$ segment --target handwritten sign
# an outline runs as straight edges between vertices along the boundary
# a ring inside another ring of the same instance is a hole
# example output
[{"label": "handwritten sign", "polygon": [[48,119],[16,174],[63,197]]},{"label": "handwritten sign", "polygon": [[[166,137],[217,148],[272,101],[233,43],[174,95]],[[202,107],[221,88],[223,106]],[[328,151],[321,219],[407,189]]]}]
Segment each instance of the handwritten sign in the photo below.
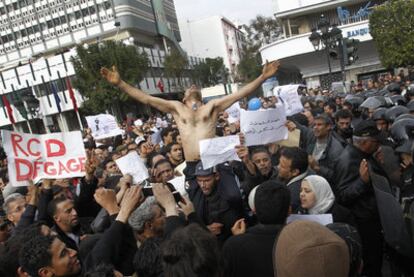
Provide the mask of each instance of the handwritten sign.
[{"label": "handwritten sign", "polygon": [[27,180],[33,180],[35,183],[42,179],[68,178],[85,176],[85,168],[86,156],[81,133],[79,131],[64,133],[57,133],[42,135],[37,135],[13,132],[5,130],[1,131],[3,146],[7,155],[8,169],[10,181],[13,186],[22,186],[27,185]]},{"label": "handwritten sign", "polygon": [[287,139],[288,135],[287,127],[286,129],[285,125],[286,121],[286,116],[283,107],[276,109],[270,109],[262,111],[241,111],[241,115],[240,126],[241,131],[245,136],[246,141],[245,145],[249,146],[256,145],[261,145],[269,143]]},{"label": "handwritten sign", "polygon": [[322,214],[314,215],[296,214],[291,214],[287,219],[287,224],[288,224],[294,221],[310,221],[318,223],[322,225],[327,225],[333,223],[333,221],[332,214]]},{"label": "handwritten sign", "polygon": [[117,122],[114,116],[107,114],[98,114],[100,115],[91,116],[87,116],[85,117],[88,125],[92,132],[92,137],[96,140],[112,137],[119,135],[122,135],[122,131],[118,126]]},{"label": "handwritten sign", "polygon": [[183,175],[184,176],[179,176],[167,182],[170,183],[171,183],[178,192],[183,196],[187,196],[188,194],[185,188],[185,176]]},{"label": "handwritten sign", "polygon": [[123,175],[128,174],[132,176],[134,185],[135,184],[139,184],[140,183],[149,177],[148,170],[144,164],[142,160],[135,150],[134,152],[131,152],[124,156],[116,160],[115,161],[118,167]]},{"label": "handwritten sign", "polygon": [[240,160],[236,153],[235,146],[240,145],[239,135],[234,135],[232,136],[228,136],[215,138],[211,139],[207,139],[199,141],[201,161],[204,169],[210,168],[218,164],[228,161],[236,160]]},{"label": "handwritten sign", "polygon": [[240,107],[239,102],[235,102],[234,104],[227,109],[226,110],[229,116],[229,121],[231,120],[230,118],[234,119],[234,121],[232,122],[239,120],[240,116]]},{"label": "handwritten sign", "polygon": [[273,91],[274,95],[278,97],[278,98],[285,108],[287,117],[292,115],[303,111],[303,106],[299,97],[298,92],[299,85],[287,85],[285,86],[281,86],[275,87]]}]

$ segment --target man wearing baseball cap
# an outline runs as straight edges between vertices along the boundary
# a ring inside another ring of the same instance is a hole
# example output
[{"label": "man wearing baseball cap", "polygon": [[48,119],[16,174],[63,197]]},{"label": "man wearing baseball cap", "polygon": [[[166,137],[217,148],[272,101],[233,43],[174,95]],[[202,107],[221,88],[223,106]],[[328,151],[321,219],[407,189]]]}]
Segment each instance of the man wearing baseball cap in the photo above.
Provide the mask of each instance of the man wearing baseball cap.
[{"label": "man wearing baseball cap", "polygon": [[380,144],[383,140],[382,133],[378,130],[374,121],[370,120],[366,120],[361,122],[355,127],[353,135],[353,144],[347,145],[339,158],[335,168],[335,189],[337,197],[340,203],[349,208],[355,217],[357,222],[357,228],[361,236],[363,249],[364,271],[363,275],[370,276],[381,276],[382,259],[383,251],[383,241],[382,228],[378,212],[376,200],[369,172],[369,168],[379,175],[387,177],[379,161],[375,157],[377,152],[380,148]]}]

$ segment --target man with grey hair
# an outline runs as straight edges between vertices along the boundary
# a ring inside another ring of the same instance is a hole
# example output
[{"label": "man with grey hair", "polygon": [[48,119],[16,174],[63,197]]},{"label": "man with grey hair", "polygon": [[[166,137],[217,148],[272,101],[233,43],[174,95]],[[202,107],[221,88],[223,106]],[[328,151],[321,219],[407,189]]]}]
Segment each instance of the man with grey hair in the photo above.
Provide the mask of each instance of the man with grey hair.
[{"label": "man with grey hair", "polygon": [[361,236],[363,249],[364,271],[363,275],[370,276],[381,276],[382,259],[383,251],[383,241],[382,228],[377,207],[376,199],[370,176],[368,166],[377,174],[386,177],[387,177],[379,161],[375,157],[375,153],[380,149],[381,133],[377,128],[375,122],[371,120],[366,120],[359,123],[354,129],[353,144],[348,144],[339,157],[335,169],[335,186],[336,196],[339,203],[349,208],[355,217],[358,231]]},{"label": "man with grey hair", "polygon": [[155,237],[161,237],[164,231],[165,215],[163,211],[156,201],[154,197],[151,196],[146,198],[144,202],[134,211],[133,211],[128,220],[129,225],[131,226],[134,231],[137,241],[143,243],[147,239]]},{"label": "man with grey hair", "polygon": [[19,193],[13,193],[6,197],[6,198],[3,205],[3,209],[6,215],[8,220],[13,223],[14,226],[18,226],[17,225],[20,220],[20,219],[26,208],[26,200],[24,196]]}]

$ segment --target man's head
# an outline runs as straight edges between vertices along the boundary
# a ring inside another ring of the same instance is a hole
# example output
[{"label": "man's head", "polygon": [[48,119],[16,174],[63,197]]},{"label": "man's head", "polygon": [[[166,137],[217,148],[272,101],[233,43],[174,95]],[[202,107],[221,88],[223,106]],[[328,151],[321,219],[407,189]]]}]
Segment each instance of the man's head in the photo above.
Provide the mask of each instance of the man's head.
[{"label": "man's head", "polygon": [[327,138],[330,133],[332,126],[332,122],[330,118],[328,116],[324,115],[320,115],[320,116],[315,117],[314,121],[313,130],[314,136],[318,139],[323,139]]},{"label": "man's head", "polygon": [[172,164],[177,165],[183,162],[183,152],[181,144],[175,143],[174,142],[169,144],[165,147],[165,152],[168,158]]},{"label": "man's head", "polygon": [[138,240],[143,241],[149,238],[156,237],[160,237],[163,235],[165,219],[165,214],[157,203],[154,197],[147,197],[145,201],[134,211],[132,213],[128,220],[129,224],[135,232]]},{"label": "man's head", "polygon": [[307,152],[297,147],[292,147],[290,148],[284,148],[281,153],[279,161],[278,169],[279,173],[278,177],[286,182],[299,175],[307,171],[308,165],[308,157]]},{"label": "man's head", "polygon": [[336,111],[336,106],[334,102],[328,102],[324,104],[324,113],[331,117],[333,116]]},{"label": "man's head", "polygon": [[13,223],[14,226],[16,226],[25,210],[26,206],[26,201],[24,196],[18,193],[15,193],[11,194],[4,200],[3,209],[6,215],[8,220]]},{"label": "man's head", "polygon": [[93,150],[96,158],[99,162],[103,162],[108,156],[109,154],[108,147],[106,145],[102,145]]},{"label": "man's head", "polygon": [[249,196],[249,204],[251,208],[255,213],[259,222],[263,224],[284,224],[288,215],[290,204],[290,193],[285,185],[277,181],[273,180],[269,180],[256,187],[252,191]]},{"label": "man's head", "polygon": [[351,127],[352,117],[352,113],[348,110],[340,110],[335,114],[335,118],[336,126],[338,131],[342,131],[350,128]]},{"label": "man's head", "polygon": [[193,109],[194,108],[193,105],[196,105],[197,109],[201,104],[202,106],[202,95],[200,90],[194,85],[193,85],[188,89],[187,89],[182,100],[184,104],[188,107]]},{"label": "man's head", "polygon": [[106,171],[108,175],[116,174],[120,173],[120,171],[116,163],[111,159],[113,158],[108,158],[103,162],[104,168],[105,172]]},{"label": "man's head", "polygon": [[55,236],[36,236],[24,243],[24,244],[20,251],[19,256],[20,264],[25,272],[29,273],[33,277],[40,276],[38,277],[65,276],[73,276],[80,273],[81,269],[80,263],[77,257],[77,251],[67,248],[65,244]]},{"label": "man's head", "polygon": [[165,184],[166,183],[172,179],[174,178],[174,170],[172,165],[171,162],[166,159],[161,159],[163,160],[158,161],[154,166],[156,176],[156,179]]},{"label": "man's head", "polygon": [[355,127],[353,139],[353,144],[359,149],[363,152],[368,154],[372,154],[376,152],[380,146],[381,136],[381,132],[378,130],[375,122],[371,120],[364,120]]},{"label": "man's head", "polygon": [[56,225],[65,232],[72,232],[73,228],[79,224],[78,215],[74,207],[73,201],[62,197],[56,198],[51,201],[48,206],[48,210],[49,214],[53,219]]},{"label": "man's head", "polygon": [[161,138],[165,146],[173,142],[174,129],[170,127],[169,127],[162,129],[160,133]]},{"label": "man's head", "polygon": [[264,147],[257,147],[251,151],[250,158],[260,172],[262,176],[267,176],[272,172],[272,168],[271,157],[270,152]]},{"label": "man's head", "polygon": [[196,169],[195,174],[197,182],[204,195],[208,196],[209,195],[214,191],[218,182],[220,178],[214,167],[206,169],[204,169],[201,161],[196,165]]}]

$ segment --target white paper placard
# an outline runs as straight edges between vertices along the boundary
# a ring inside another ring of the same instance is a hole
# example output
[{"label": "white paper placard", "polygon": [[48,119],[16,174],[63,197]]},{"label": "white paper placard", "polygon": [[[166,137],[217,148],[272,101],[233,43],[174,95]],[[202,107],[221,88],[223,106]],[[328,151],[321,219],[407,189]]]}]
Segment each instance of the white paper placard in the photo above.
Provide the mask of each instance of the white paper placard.
[{"label": "white paper placard", "polygon": [[122,130],[119,128],[116,120],[114,116],[107,114],[98,114],[100,115],[90,116],[86,116],[85,118],[90,129],[91,129],[93,138],[96,140],[112,137],[123,134]]},{"label": "white paper placard", "polygon": [[288,135],[288,131],[285,125],[286,121],[286,116],[283,107],[281,108],[273,109],[269,109],[261,111],[241,111],[240,126],[240,130],[245,136],[245,146],[262,145],[287,139]]},{"label": "white paper placard", "polygon": [[303,111],[303,106],[297,91],[298,91],[299,85],[287,85],[285,86],[279,86],[274,88],[273,91],[274,95],[278,97],[279,101],[284,105],[287,117],[292,115]]},{"label": "white paper placard", "polygon": [[201,161],[204,169],[210,168],[218,164],[228,161],[236,160],[240,160],[236,153],[235,146],[240,145],[239,135],[234,135],[232,136],[228,136],[215,138],[211,139],[207,139],[199,141]]},{"label": "white paper placard", "polygon": [[322,225],[327,225],[333,223],[333,221],[332,214],[324,214],[314,215],[296,214],[291,214],[287,219],[287,224],[288,224],[294,221],[309,221],[316,222]]},{"label": "white paper placard", "polygon": [[147,169],[139,155],[134,151],[135,152],[131,152],[124,156],[116,160],[115,161],[118,167],[122,173],[123,175],[128,174],[132,176],[133,180],[133,184],[138,184],[149,177],[148,169]]}]

